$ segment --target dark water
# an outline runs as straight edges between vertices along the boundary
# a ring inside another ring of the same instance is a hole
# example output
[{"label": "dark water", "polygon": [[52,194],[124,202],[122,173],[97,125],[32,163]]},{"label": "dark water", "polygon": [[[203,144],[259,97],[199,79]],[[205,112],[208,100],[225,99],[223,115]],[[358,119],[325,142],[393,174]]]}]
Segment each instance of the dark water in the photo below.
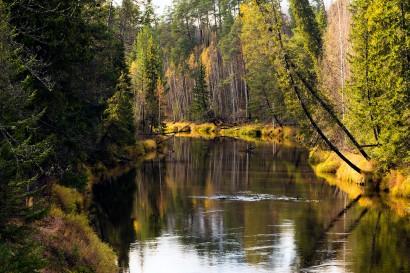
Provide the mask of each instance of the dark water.
[{"label": "dark water", "polygon": [[375,199],[354,196],[350,198],[336,187],[315,176],[307,162],[307,151],[300,148],[283,146],[276,144],[252,144],[248,142],[223,138],[212,140],[204,140],[188,138],[175,138],[170,144],[168,155],[158,159],[146,161],[117,176],[97,184],[93,189],[94,199],[95,226],[104,240],[116,250],[123,272],[159,273],[262,272],[410,272],[410,222],[408,216],[400,216],[382,205]]}]

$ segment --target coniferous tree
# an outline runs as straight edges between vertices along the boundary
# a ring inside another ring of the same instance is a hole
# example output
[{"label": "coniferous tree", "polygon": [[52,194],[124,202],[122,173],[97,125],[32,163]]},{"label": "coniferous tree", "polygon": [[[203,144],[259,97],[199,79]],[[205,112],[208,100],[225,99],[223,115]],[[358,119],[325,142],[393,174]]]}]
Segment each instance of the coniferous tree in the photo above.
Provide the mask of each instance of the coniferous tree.
[{"label": "coniferous tree", "polygon": [[207,115],[209,111],[209,97],[208,88],[205,80],[206,74],[205,67],[200,59],[195,75],[195,84],[192,90],[193,94],[193,97],[191,105],[191,119],[199,121],[207,120],[208,116]]},{"label": "coniferous tree", "polygon": [[352,3],[353,25],[351,39],[353,43],[353,53],[351,58],[352,72],[352,77],[350,81],[350,105],[348,113],[351,127],[361,133],[364,144],[379,144],[371,150],[383,164],[387,168],[408,164],[409,144],[409,134],[410,124],[408,119],[409,111],[409,96],[410,92],[409,83],[410,79],[409,72],[409,38],[410,30],[409,25],[410,4],[405,1],[367,1],[357,0]]},{"label": "coniferous tree", "polygon": [[105,145],[115,144],[119,147],[132,144],[134,139],[134,130],[133,115],[132,102],[133,98],[131,90],[129,77],[123,72],[120,77],[114,94],[108,101],[108,106],[104,113],[105,117],[104,122],[104,133],[102,137],[102,144]]},{"label": "coniferous tree", "polygon": [[9,16],[7,7],[0,0],[0,175],[1,179],[0,184],[0,272],[38,272],[45,263],[42,257],[42,249],[35,243],[33,222],[43,217],[47,211],[41,196],[42,190],[37,183],[37,179],[45,174],[44,163],[49,157],[51,137],[41,141],[34,137],[33,133],[38,127],[38,122],[44,111],[37,110],[33,102],[35,95],[35,91],[27,86],[27,78],[22,80],[19,76],[26,65],[15,59],[15,54],[19,54],[17,50],[12,47],[13,30],[8,21]]},{"label": "coniferous tree", "polygon": [[322,39],[321,34],[317,20],[312,7],[308,0],[290,0],[290,6],[294,15],[297,27],[300,33],[303,40],[305,49],[310,55],[315,64],[317,64],[317,61],[321,54],[322,46]]},{"label": "coniferous tree", "polygon": [[138,33],[141,23],[141,14],[138,3],[134,0],[123,0],[118,12],[118,23],[119,33],[124,46],[124,54],[127,60],[130,56],[132,50],[132,46]]}]

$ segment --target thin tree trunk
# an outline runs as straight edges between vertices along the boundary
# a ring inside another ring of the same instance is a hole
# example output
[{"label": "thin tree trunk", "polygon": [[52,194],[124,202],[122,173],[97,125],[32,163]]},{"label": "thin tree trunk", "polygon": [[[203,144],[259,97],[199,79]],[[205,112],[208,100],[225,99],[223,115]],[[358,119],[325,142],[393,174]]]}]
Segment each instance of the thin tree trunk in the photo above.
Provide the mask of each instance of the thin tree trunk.
[{"label": "thin tree trunk", "polygon": [[344,94],[345,70],[344,55],[343,34],[341,22],[341,17],[340,0],[337,1],[338,15],[338,24],[339,32],[340,52],[340,71],[341,91],[341,98],[342,116],[342,120],[344,120],[345,116],[345,105]]},{"label": "thin tree trunk", "polygon": [[113,6],[113,2],[112,0],[110,1],[110,5],[109,12],[107,22],[107,27],[109,28],[111,23],[112,15]]}]

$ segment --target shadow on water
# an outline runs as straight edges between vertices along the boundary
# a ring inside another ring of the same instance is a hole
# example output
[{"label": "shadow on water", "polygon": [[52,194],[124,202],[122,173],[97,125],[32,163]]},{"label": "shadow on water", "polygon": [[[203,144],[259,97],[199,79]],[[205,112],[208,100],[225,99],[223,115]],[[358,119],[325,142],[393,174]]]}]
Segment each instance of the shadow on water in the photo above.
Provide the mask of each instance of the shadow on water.
[{"label": "shadow on water", "polygon": [[382,273],[399,272],[410,272],[410,262],[406,258],[410,251],[410,224],[408,218],[398,216],[386,208],[367,205],[369,198],[360,196],[352,200],[337,187],[328,185],[324,180],[316,177],[307,162],[308,151],[302,149],[274,144],[253,143],[225,138],[210,140],[175,138],[169,142],[168,156],[139,163],[136,167],[113,179],[96,184],[93,189],[95,225],[102,238],[111,245],[119,255],[119,262],[124,272],[200,272],[219,272],[224,273],[239,272],[378,272]]}]

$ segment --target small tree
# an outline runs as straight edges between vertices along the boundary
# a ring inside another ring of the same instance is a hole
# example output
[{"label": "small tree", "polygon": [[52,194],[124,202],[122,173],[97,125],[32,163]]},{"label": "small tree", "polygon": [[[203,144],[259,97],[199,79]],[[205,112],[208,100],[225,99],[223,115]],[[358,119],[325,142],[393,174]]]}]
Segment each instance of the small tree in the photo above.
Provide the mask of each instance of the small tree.
[{"label": "small tree", "polygon": [[132,105],[132,94],[130,88],[130,84],[128,76],[124,73],[122,73],[118,81],[114,95],[109,99],[107,108],[104,112],[105,117],[104,122],[105,131],[101,141],[103,145],[111,144],[113,143],[119,145],[131,145],[134,139],[134,129]]},{"label": "small tree", "polygon": [[207,89],[207,85],[205,80],[206,74],[205,67],[200,59],[195,76],[195,85],[192,90],[193,94],[193,99],[191,105],[191,119],[199,121],[202,121],[206,119],[207,114],[209,110],[209,94]]}]

